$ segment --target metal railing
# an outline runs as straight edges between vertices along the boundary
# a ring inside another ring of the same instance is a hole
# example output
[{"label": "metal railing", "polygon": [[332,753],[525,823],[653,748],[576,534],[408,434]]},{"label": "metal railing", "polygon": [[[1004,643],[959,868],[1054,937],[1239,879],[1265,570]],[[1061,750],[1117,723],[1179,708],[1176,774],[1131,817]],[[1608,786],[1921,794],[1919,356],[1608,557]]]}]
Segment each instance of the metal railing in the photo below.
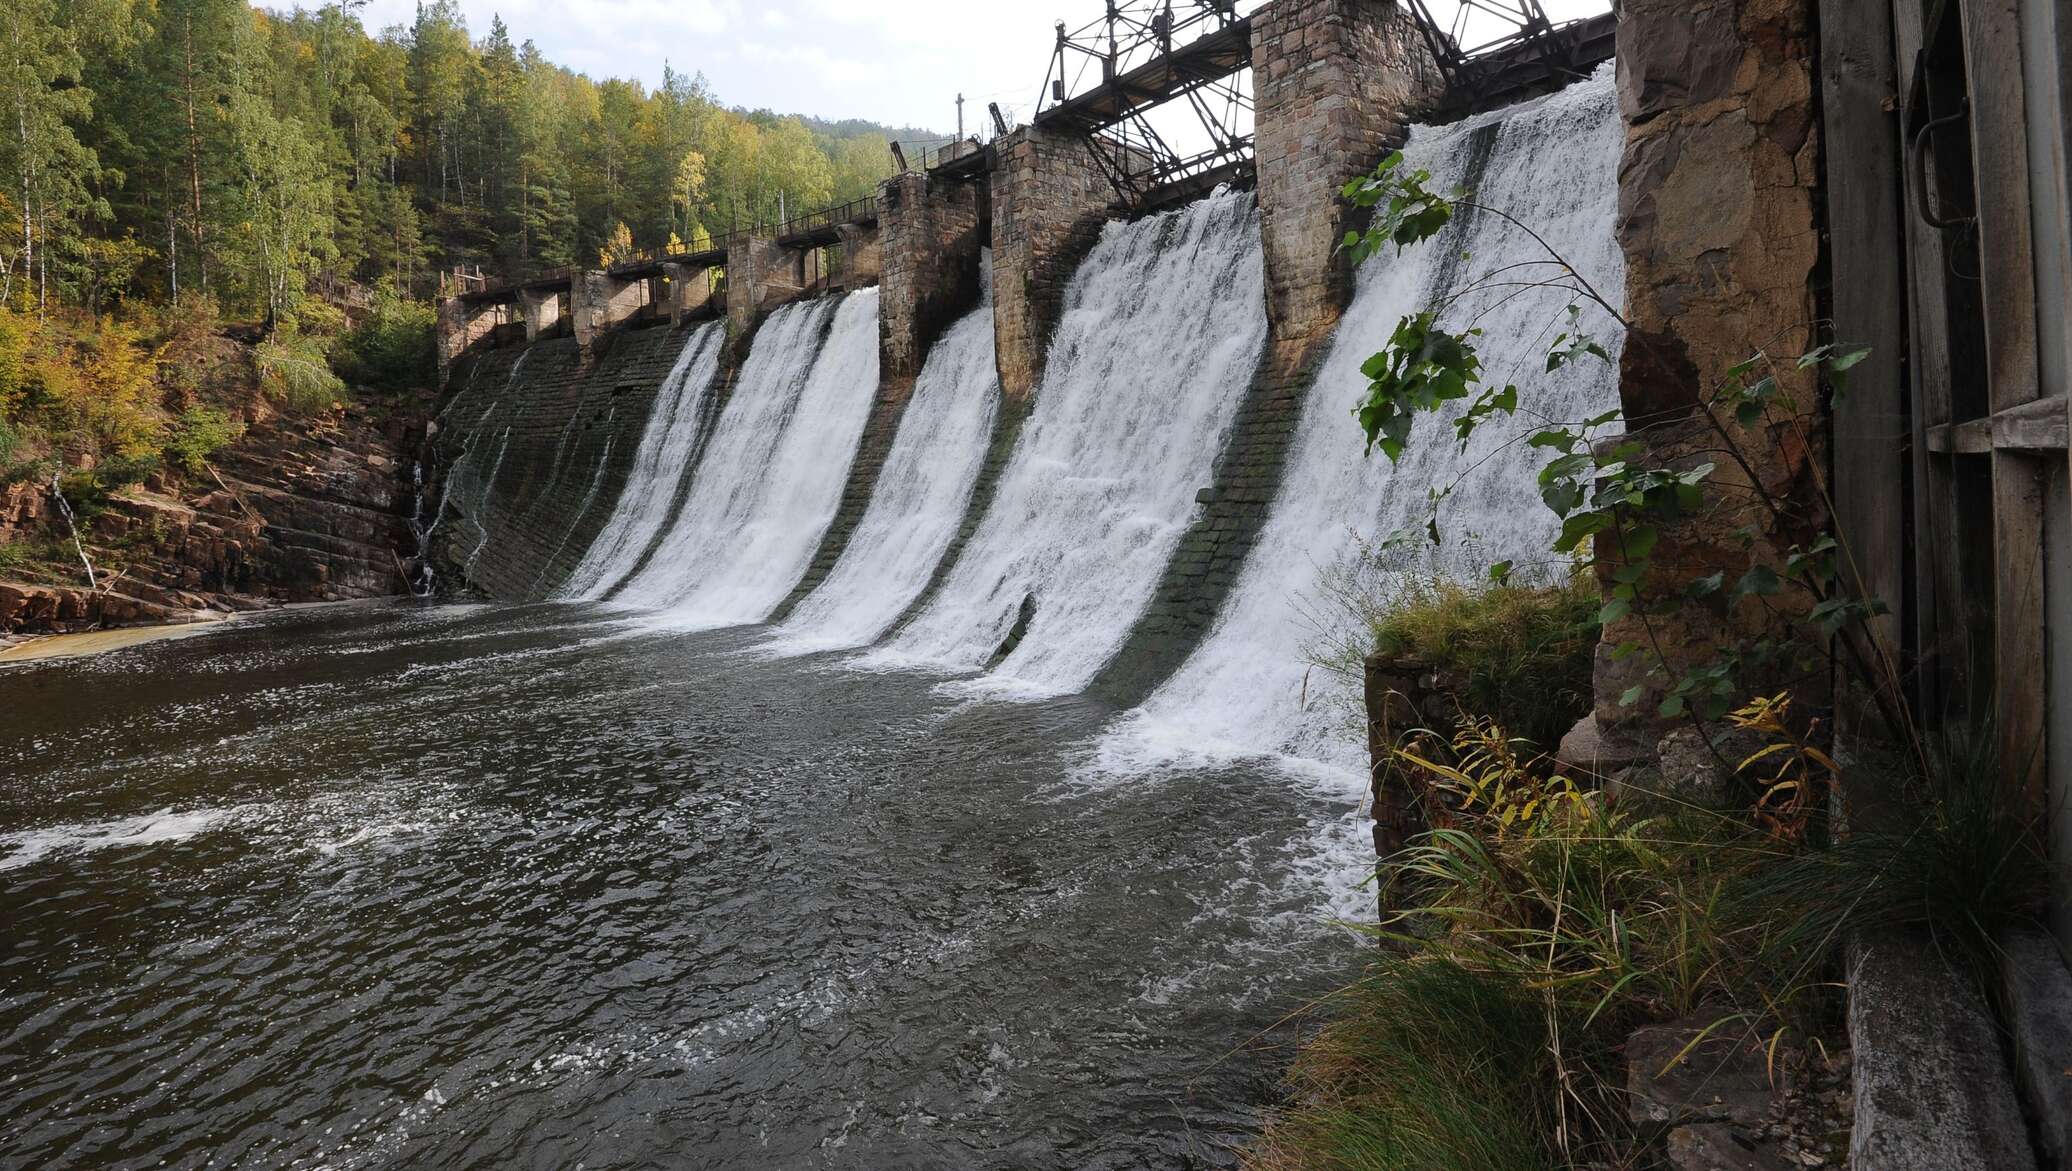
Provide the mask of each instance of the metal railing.
[{"label": "metal railing", "polygon": [[[710,238],[706,246],[647,247],[620,254],[600,266],[604,271],[616,274],[691,257],[732,252],[740,242],[751,237],[769,240],[787,240],[836,228],[846,224],[875,222],[880,212],[876,195],[869,195],[839,205],[772,223],[760,221],[749,225],[736,224]],[[491,277],[478,266],[455,266],[449,275],[449,294],[474,298],[506,294],[516,289],[572,282],[582,268],[566,267],[544,270],[515,280]]]}]

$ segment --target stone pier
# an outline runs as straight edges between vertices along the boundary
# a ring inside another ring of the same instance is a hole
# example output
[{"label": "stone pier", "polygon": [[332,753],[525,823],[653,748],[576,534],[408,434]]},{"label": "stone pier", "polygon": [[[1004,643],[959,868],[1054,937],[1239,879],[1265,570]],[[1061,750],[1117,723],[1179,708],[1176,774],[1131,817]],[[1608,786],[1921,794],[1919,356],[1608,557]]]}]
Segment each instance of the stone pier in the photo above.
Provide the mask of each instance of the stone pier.
[{"label": "stone pier", "polygon": [[844,224],[836,228],[841,241],[835,246],[838,259],[835,274],[840,286],[851,291],[881,282],[884,264],[882,236],[880,228],[859,224]]},{"label": "stone pier", "polygon": [[1044,355],[1062,307],[1064,293],[1074,269],[1096,240],[1117,195],[1082,136],[1029,125],[999,140],[990,178],[993,220],[993,290],[997,356],[1003,391],[1009,403],[1027,401],[1040,379]]},{"label": "stone pier", "polygon": [[977,184],[933,181],[925,173],[909,172],[887,181],[880,189],[881,287],[881,369],[886,380],[915,380],[932,345],[950,325],[980,302],[981,235],[980,190]]},{"label": "stone pier", "polygon": [[1405,5],[1396,0],[1277,0],[1255,15],[1253,32],[1258,188],[1266,262],[1270,321],[1280,369],[1304,365],[1310,348],[1329,336],[1352,295],[1352,270],[1338,246],[1353,222],[1340,193],[1349,179],[1371,170],[1389,150],[1401,144],[1411,118],[1443,94],[1443,79]]},{"label": "stone pier", "polygon": [[706,312],[713,298],[713,281],[711,270],[705,267],[676,263],[663,263],[662,270],[668,293],[668,302],[672,326]]},{"label": "stone pier", "polygon": [[442,382],[453,364],[506,320],[507,306],[497,302],[477,303],[462,297],[449,297],[440,302],[437,315],[436,352]]},{"label": "stone pier", "polygon": [[621,279],[602,271],[584,271],[573,275],[569,295],[574,334],[580,349],[586,354],[592,352],[598,337],[629,319],[647,303],[647,282],[643,279]]},{"label": "stone pier", "polygon": [[528,344],[554,329],[563,315],[563,291],[556,289],[520,289],[518,293],[519,306],[525,327],[525,338]]},{"label": "stone pier", "polygon": [[[1696,12],[1683,0],[1624,0],[1618,25],[1620,110],[1630,130],[1620,172],[1619,239],[1627,264],[1627,314],[1632,324],[1622,362],[1620,394],[1630,429],[1655,458],[1681,466],[1715,461],[1722,500],[1748,499],[1749,481],[1722,459],[1697,410],[1701,396],[1759,347],[1783,360],[1812,347],[1822,230],[1815,210],[1821,160],[1813,86],[1813,30],[1808,0],[1722,0]],[[1666,723],[1656,715],[1667,683],[1690,665],[1716,659],[1721,644],[1766,633],[1775,599],[1746,599],[1734,610],[1686,606],[1642,631],[1638,616],[1606,625],[1596,673],[1596,729],[1618,758],[1652,758]],[[1758,535],[1754,555],[1782,562],[1780,550],[1799,539],[1753,505],[1720,508],[1664,534],[1656,565],[1681,579],[1745,560],[1735,532],[1747,525]],[[1763,489],[1774,499],[1811,500],[1822,452],[1753,433],[1744,444]],[[1803,433],[1825,447],[1815,388],[1805,374],[1780,361],[1787,394],[1807,409]],[[1661,646],[1670,670],[1648,677],[1646,654],[1615,659],[1611,649],[1631,639]],[[1640,688],[1638,703],[1620,702],[1632,686]]]},{"label": "stone pier", "polygon": [[750,236],[738,239],[729,250],[727,265],[727,310],[731,333],[736,347],[745,346],[768,313],[802,293],[805,283],[800,272],[800,255],[774,241]]}]

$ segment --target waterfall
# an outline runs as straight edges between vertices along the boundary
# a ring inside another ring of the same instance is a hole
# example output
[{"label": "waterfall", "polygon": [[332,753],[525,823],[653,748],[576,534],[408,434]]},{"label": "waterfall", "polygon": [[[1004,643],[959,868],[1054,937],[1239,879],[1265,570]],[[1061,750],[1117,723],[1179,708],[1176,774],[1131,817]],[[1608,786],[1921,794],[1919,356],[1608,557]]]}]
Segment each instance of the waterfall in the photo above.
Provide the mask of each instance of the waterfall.
[{"label": "waterfall", "polygon": [[[997,414],[1000,389],[995,359],[991,297],[937,340],[917,381],[866,511],[836,567],[785,623],[773,648],[790,653],[863,646],[879,638],[923,591],[957,532],[981,470]],[[990,293],[989,278],[980,283]]]},{"label": "waterfall", "polygon": [[[1354,629],[1354,620],[1331,602],[1332,587],[1363,578],[1371,589],[1389,572],[1361,553],[1394,531],[1422,525],[1430,490],[1461,483],[1440,514],[1447,543],[1422,554],[1418,571],[1478,580],[1483,566],[1504,558],[1545,566],[1558,525],[1537,496],[1534,475],[1544,453],[1513,442],[1530,424],[1484,426],[1463,454],[1446,419],[1425,418],[1401,464],[1362,455],[1363,438],[1349,410],[1367,386],[1361,363],[1385,342],[1398,319],[1479,273],[1542,255],[1522,232],[1497,218],[1468,212],[1423,247],[1370,261],[1308,399],[1274,509],[1214,628],[1181,670],[1103,745],[1103,754],[1117,772],[1142,765],[1135,757],[1283,755],[1366,771],[1357,684],[1309,667],[1304,648]],[[1415,129],[1406,152],[1412,164],[1432,171],[1434,191],[1466,186],[1480,203],[1511,213],[1546,237],[1615,305],[1623,297],[1624,271],[1614,234],[1622,129],[1609,68],[1594,79],[1534,103],[1450,127]],[[1489,382],[1521,384],[1523,405],[1553,420],[1579,420],[1617,406],[1615,367],[1588,361],[1546,376],[1543,357],[1554,335],[1567,329],[1564,294],[1538,291],[1503,302],[1500,291],[1450,312],[1455,328],[1471,319],[1484,331],[1478,346]],[[1616,327],[1598,315],[1590,327],[1617,354]]]},{"label": "waterfall", "polygon": [[1233,415],[1255,372],[1265,340],[1264,275],[1257,214],[1249,194],[1221,192],[1184,209],[1129,224],[1111,224],[1071,281],[1031,416],[1001,477],[998,494],[933,601],[867,664],[978,670],[1001,658],[987,686],[1017,692],[1060,693],[1082,690],[1119,647],[1143,609],[1192,514]]},{"label": "waterfall", "polygon": [[713,627],[763,621],[802,577],[835,512],[878,386],[878,290],[864,289],[842,298],[787,306],[773,314],[756,341],[677,517],[651,556],[612,598],[629,606],[668,610],[671,625]]},{"label": "waterfall", "polygon": [[635,569],[668,522],[682,495],[679,489],[705,428],[706,408],[727,335],[724,322],[710,322],[691,330],[659,391],[616,510],[558,594],[563,600],[596,600],[604,597]]}]

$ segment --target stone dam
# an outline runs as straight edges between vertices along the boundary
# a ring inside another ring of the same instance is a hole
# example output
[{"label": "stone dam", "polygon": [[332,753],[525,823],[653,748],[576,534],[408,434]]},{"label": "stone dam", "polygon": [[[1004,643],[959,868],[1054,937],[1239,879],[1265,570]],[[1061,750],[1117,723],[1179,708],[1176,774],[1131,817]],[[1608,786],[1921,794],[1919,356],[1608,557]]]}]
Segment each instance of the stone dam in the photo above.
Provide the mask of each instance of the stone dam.
[{"label": "stone dam", "polygon": [[[1617,288],[1622,262],[1610,242],[1620,128],[1607,67],[1574,91],[1502,112],[1445,111],[1449,126],[1411,133],[1445,103],[1448,88],[1406,8],[1354,0],[1277,0],[1247,18],[1256,120],[1254,162],[1212,193],[1187,188],[1153,201],[1119,199],[1096,134],[1038,120],[889,179],[873,199],[789,226],[781,237],[736,234],[704,250],[455,296],[442,305],[439,347],[448,388],[429,440],[431,478],[418,510],[421,589],[469,591],[504,600],[585,599],[692,628],[767,623],[786,631],[839,608],[819,590],[872,597],[875,622],[845,628],[835,645],[873,646],[872,657],[988,674],[1006,689],[1092,693],[1131,706],[1153,695],[1230,615],[1259,543],[1298,479],[1305,440],[1324,480],[1364,481],[1348,407],[1358,379],[1321,377],[1357,284],[1338,243],[1358,223],[1340,188],[1396,146],[1433,139],[1432,166],[1488,168],[1493,151],[1524,175],[1556,153],[1571,181],[1546,186],[1550,212],[1594,231],[1600,282]],[[1378,540],[1374,500],[1347,500],[1289,552],[1315,571],[1350,529]],[[1411,278],[1373,282],[1372,295],[1395,306],[1425,291]],[[1527,297],[1509,309],[1522,329],[1549,307]],[[797,646],[828,647],[831,630],[791,630]],[[1276,653],[1299,661],[1300,637]]]}]

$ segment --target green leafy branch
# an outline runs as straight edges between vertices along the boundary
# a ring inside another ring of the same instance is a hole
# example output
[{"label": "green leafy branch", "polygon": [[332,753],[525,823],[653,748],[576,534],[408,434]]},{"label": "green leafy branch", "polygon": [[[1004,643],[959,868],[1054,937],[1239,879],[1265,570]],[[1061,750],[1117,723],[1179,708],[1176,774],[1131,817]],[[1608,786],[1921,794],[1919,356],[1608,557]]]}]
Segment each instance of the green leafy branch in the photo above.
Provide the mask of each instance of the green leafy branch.
[{"label": "green leafy branch", "polygon": [[[1840,541],[1823,531],[1785,553],[1778,568],[1758,558],[1754,526],[1742,531],[1749,569],[1730,585],[1724,571],[1680,581],[1668,580],[1654,558],[1665,528],[1719,506],[1723,492],[1747,492],[1772,519],[1775,532],[1805,531],[1804,519],[1767,490],[1746,445],[1748,435],[1779,427],[1803,428],[1803,413],[1767,352],[1736,365],[1698,405],[1722,458],[1739,468],[1744,484],[1720,481],[1717,460],[1672,467],[1648,462],[1646,444],[1610,437],[1628,427],[1622,412],[1537,427],[1523,441],[1553,454],[1537,477],[1541,500],[1561,521],[1555,552],[1593,549],[1584,559],[1606,582],[1605,625],[1635,617],[1645,638],[1615,647],[1616,660],[1647,650],[1650,679],[1664,682],[1661,716],[1717,720],[1746,700],[1745,673],[1795,666],[1808,671],[1836,657],[1868,679],[1897,730],[1907,731],[1905,713],[1892,698],[1893,670],[1865,629],[1888,607],[1849,588]],[[1357,262],[1428,242],[1467,211],[1500,219],[1534,240],[1542,255],[1483,273],[1399,322],[1386,347],[1363,364],[1369,386],[1354,410],[1371,454],[1377,447],[1394,462],[1406,453],[1417,417],[1461,404],[1452,422],[1462,450],[1481,427],[1527,410],[1518,386],[1485,383],[1475,321],[1455,330],[1440,324],[1469,295],[1502,293],[1481,315],[1537,289],[1566,294],[1567,328],[1547,347],[1546,374],[1586,361],[1612,362],[1609,348],[1586,329],[1583,311],[1593,308],[1630,335],[1630,322],[1542,235],[1504,210],[1473,202],[1464,191],[1436,193],[1430,172],[1409,167],[1399,151],[1343,190],[1347,202],[1374,212],[1369,228],[1347,234],[1342,247]],[[1718,607],[1759,605],[1794,635],[1724,645],[1713,659],[1666,680],[1669,665],[1652,620],[1688,604]],[[1789,361],[1841,395],[1849,372],[1869,355],[1867,347],[1823,345]],[[1451,489],[1432,491],[1433,514],[1423,528],[1434,543],[1441,539],[1436,510]],[[1799,607],[1782,608],[1773,600],[1788,592],[1801,595]],[[1645,682],[1621,697],[1629,707],[1646,696]],[[1510,564],[1491,567],[1492,579],[1507,577]]]}]

